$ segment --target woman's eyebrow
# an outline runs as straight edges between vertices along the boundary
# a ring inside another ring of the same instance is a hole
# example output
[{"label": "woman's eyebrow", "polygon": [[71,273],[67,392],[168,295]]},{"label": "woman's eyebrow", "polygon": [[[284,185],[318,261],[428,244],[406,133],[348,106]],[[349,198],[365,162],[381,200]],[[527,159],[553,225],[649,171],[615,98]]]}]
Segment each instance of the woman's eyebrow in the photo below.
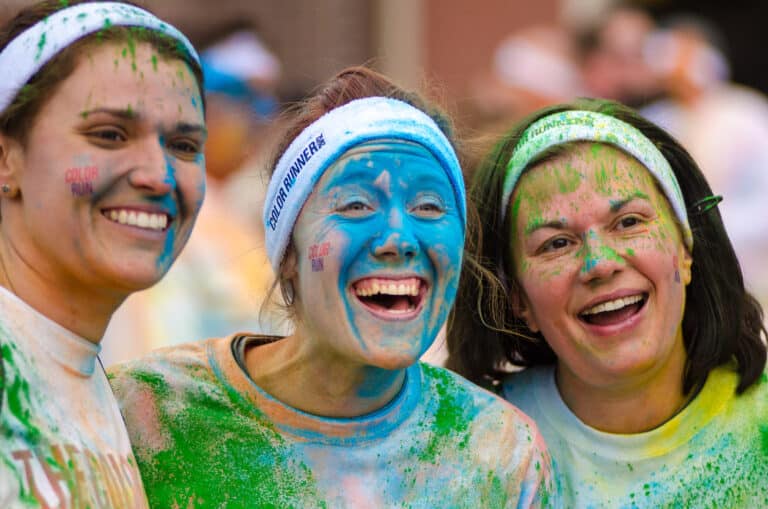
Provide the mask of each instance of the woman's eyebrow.
[{"label": "woman's eyebrow", "polygon": [[648,195],[636,189],[632,194],[622,199],[616,200],[610,200],[610,211],[613,213],[620,211],[624,206],[637,199],[642,199],[646,201],[650,201]]},{"label": "woman's eyebrow", "polygon": [[207,136],[207,130],[204,124],[183,122],[179,122],[175,125],[173,130],[178,132],[182,134],[201,134],[203,137]]},{"label": "woman's eyebrow", "polygon": [[[134,121],[141,120],[142,114],[131,108],[95,108],[90,110],[85,110],[80,113],[81,118],[86,118],[90,115],[98,113],[106,114],[121,119]],[[184,134],[195,134],[199,133],[204,136],[207,136],[207,130],[204,124],[180,121],[175,124],[171,130]]]},{"label": "woman's eyebrow", "polygon": [[562,220],[552,220],[548,221],[542,220],[533,220],[530,224],[526,226],[525,233],[526,235],[530,235],[536,231],[540,229],[547,228],[551,228],[561,230],[567,228],[566,221],[561,219]]},{"label": "woman's eyebrow", "polygon": [[102,113],[117,117],[122,119],[131,120],[136,119],[139,115],[134,109],[130,108],[107,108],[104,107],[100,108],[96,108],[88,110],[84,110],[79,113],[82,118],[86,118],[90,115],[98,113]]}]

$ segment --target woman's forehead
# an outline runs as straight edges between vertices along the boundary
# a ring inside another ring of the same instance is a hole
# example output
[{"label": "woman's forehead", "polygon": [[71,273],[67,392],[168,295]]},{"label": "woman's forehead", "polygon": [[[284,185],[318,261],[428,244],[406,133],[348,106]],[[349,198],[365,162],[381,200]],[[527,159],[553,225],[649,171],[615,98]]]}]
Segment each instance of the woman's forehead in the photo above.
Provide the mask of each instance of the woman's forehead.
[{"label": "woman's forehead", "polygon": [[530,191],[538,191],[541,197],[572,193],[583,186],[587,186],[604,195],[622,194],[655,186],[653,177],[646,167],[633,157],[620,149],[609,144],[590,142],[578,142],[570,145],[564,150],[532,166],[524,172],[517,187]]},{"label": "woman's forehead", "polygon": [[447,174],[431,151],[422,145],[408,141],[394,139],[390,140],[374,140],[353,147],[342,154],[329,168],[321,179],[321,183],[332,183],[343,177],[363,181],[374,181],[379,178],[382,172],[386,172],[391,175],[396,173],[406,177],[416,177],[420,174],[427,174],[435,180],[448,182]]},{"label": "woman's forehead", "polygon": [[199,89],[196,80],[186,63],[181,60],[162,57],[150,43],[137,42],[130,51],[124,51],[129,43],[111,42],[85,48],[78,57],[75,69],[62,83],[65,99],[84,111],[101,108],[119,108],[135,110],[142,107],[147,108],[147,114],[158,109],[171,109],[180,116],[191,113],[195,120],[203,112]]}]

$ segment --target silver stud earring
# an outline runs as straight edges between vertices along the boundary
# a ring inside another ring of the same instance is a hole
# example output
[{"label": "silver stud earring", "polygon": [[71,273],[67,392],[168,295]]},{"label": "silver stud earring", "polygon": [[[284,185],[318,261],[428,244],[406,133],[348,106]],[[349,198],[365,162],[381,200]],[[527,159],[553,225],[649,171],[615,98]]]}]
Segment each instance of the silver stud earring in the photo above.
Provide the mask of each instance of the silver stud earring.
[{"label": "silver stud earring", "polygon": [[11,189],[9,185],[7,184],[3,184],[1,188],[1,189],[4,194],[6,194],[10,193]]}]

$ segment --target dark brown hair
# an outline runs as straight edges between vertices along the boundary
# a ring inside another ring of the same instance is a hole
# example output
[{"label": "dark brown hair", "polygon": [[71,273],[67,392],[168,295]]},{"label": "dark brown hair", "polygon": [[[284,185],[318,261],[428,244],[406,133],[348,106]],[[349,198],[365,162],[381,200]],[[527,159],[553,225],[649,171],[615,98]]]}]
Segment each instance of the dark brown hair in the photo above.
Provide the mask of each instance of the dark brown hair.
[{"label": "dark brown hair", "polygon": [[[83,51],[93,45],[108,42],[126,42],[130,44],[144,42],[151,44],[162,57],[169,59],[179,59],[188,65],[197,82],[204,105],[202,69],[181,44],[175,39],[160,32],[138,27],[110,26],[76,41],[61,51],[35,74],[18,93],[11,104],[0,115],[0,131],[24,143],[28,132],[38,113],[45,103],[55,92],[59,84],[73,72]],[[23,9],[0,30],[0,51],[6,47],[15,37],[42,20],[58,11],[73,5],[88,3],[96,0],[46,0]],[[137,5],[123,1],[126,5]]]},{"label": "dark brown hair", "polygon": [[759,378],[766,364],[766,331],[763,325],[763,312],[757,301],[745,290],[741,268],[716,207],[702,212],[693,205],[713,193],[701,171],[685,149],[667,133],[626,106],[608,100],[582,99],[572,103],[550,107],[532,114],[510,131],[478,167],[468,193],[477,210],[481,230],[468,232],[467,248],[475,257],[468,257],[461,275],[454,317],[448,331],[449,367],[477,383],[487,384],[504,376],[499,367],[508,362],[521,367],[555,363],[557,358],[541,334],[532,332],[521,318],[513,315],[510,296],[519,295],[522,290],[514,277],[509,223],[510,213],[502,223],[500,211],[503,181],[507,164],[526,128],[541,118],[555,113],[572,110],[594,111],[614,117],[637,128],[659,149],[672,168],[683,194],[694,239],[692,279],[686,290],[686,304],[682,322],[683,337],[687,355],[682,388],[686,394],[703,384],[712,368],[735,361],[741,379],[737,391],[742,392]]}]

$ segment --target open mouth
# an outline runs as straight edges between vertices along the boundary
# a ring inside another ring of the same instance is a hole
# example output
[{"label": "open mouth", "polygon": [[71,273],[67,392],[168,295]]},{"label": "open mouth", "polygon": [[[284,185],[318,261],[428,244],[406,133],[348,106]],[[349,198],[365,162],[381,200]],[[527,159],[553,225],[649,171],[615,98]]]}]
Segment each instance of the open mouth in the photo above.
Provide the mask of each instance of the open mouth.
[{"label": "open mouth", "polygon": [[352,287],[353,292],[363,306],[376,315],[388,319],[406,319],[416,315],[421,309],[427,289],[427,283],[418,277],[401,278],[399,279],[374,277],[360,280],[354,283]]},{"label": "open mouth", "polygon": [[108,219],[116,223],[156,231],[165,231],[172,218],[167,213],[153,213],[142,211],[138,211],[131,209],[106,209],[101,212]]},{"label": "open mouth", "polygon": [[600,303],[582,311],[578,315],[579,319],[589,324],[601,326],[614,325],[622,322],[639,313],[647,301],[648,297],[647,293],[636,294],[606,301]]}]

